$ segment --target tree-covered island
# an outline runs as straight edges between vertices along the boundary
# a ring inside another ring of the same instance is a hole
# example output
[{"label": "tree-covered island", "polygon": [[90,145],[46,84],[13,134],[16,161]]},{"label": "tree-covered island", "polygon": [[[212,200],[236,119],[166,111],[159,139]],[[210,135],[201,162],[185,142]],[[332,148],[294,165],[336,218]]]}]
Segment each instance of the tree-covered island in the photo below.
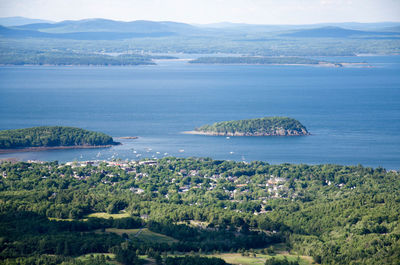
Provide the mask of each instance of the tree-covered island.
[{"label": "tree-covered island", "polygon": [[304,125],[303,125],[298,121],[292,118],[286,117],[266,117],[262,118],[250,119],[243,120],[218,122],[211,125],[204,125],[192,131],[186,132],[184,133],[193,134],[209,135],[220,136],[296,136],[309,135],[309,133]]},{"label": "tree-covered island", "polygon": [[59,148],[81,148],[100,147],[104,147],[121,144],[117,142],[114,142],[112,137],[103,133],[90,131],[79,128],[56,126],[43,126],[39,127],[35,127],[21,129],[5,130],[0,131],[0,152],[9,150],[25,149],[29,148],[35,150]]}]

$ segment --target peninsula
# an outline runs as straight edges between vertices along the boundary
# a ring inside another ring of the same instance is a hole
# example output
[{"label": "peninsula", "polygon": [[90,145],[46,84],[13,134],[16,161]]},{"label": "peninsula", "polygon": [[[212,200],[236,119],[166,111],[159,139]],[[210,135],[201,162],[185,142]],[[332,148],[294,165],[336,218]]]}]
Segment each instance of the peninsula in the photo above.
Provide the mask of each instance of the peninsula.
[{"label": "peninsula", "polygon": [[79,128],[56,126],[40,126],[42,127],[37,127],[9,130],[4,130],[0,131],[0,153],[16,152],[21,151],[35,151],[55,149],[87,148],[93,148],[108,147],[120,144],[119,142],[114,142],[112,137],[103,133],[90,131]]},{"label": "peninsula", "polygon": [[193,134],[217,136],[296,136],[309,135],[309,133],[304,125],[303,125],[298,121],[292,118],[286,117],[263,117],[265,118],[249,119],[245,120],[229,121],[218,122],[211,125],[204,125],[192,131],[183,132],[189,134]]}]

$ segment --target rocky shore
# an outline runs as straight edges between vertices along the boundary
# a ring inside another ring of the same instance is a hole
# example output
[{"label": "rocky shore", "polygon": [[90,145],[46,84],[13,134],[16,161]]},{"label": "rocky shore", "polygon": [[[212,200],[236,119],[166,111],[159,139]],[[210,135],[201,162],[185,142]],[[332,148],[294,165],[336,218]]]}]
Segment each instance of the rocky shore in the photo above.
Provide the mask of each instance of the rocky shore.
[{"label": "rocky shore", "polygon": [[202,131],[196,131],[198,130],[190,131],[185,131],[182,133],[187,134],[197,135],[218,136],[302,136],[309,135],[311,134],[304,130],[300,131],[291,130],[277,129],[277,130],[270,132],[258,132],[254,133],[234,132],[235,133],[227,132],[222,132]]}]

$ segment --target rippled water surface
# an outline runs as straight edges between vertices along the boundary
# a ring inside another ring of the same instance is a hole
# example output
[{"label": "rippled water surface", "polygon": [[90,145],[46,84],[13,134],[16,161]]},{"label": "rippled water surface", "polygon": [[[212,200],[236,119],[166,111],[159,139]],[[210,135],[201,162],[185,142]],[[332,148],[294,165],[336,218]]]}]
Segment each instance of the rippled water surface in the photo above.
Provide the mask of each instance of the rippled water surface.
[{"label": "rippled water surface", "polygon": [[[123,145],[107,149],[65,150],[3,154],[0,158],[17,157],[24,160],[31,159],[64,161],[118,158],[133,159],[144,157],[162,157],[166,155],[209,157],[220,159],[245,160],[261,160],[273,163],[308,163],[312,164],[329,163],[352,165],[359,164],[376,167],[381,166],[391,169],[400,169],[400,56],[385,57],[364,57],[357,60],[369,62],[372,68],[331,68],[300,66],[224,65],[191,65],[184,62],[161,62],[156,66],[112,67],[66,67],[46,66],[0,67],[0,130],[45,125],[56,125],[73,126],[104,132],[113,136],[139,136],[138,140],[121,140]],[[253,118],[266,116],[288,116],[299,119],[313,135],[301,137],[222,137],[187,135],[180,133],[202,125],[219,121]],[[338,61],[351,60],[355,58],[336,58]]]}]

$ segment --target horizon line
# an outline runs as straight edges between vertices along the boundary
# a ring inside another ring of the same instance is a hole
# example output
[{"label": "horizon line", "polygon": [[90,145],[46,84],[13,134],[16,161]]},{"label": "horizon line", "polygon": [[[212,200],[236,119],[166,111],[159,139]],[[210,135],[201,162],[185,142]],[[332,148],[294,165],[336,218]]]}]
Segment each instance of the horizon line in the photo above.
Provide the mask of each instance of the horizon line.
[{"label": "horizon line", "polygon": [[288,26],[307,25],[330,24],[344,24],[348,23],[365,24],[370,24],[391,23],[400,23],[400,21],[378,21],[370,22],[348,21],[326,22],[305,23],[277,24],[268,23],[270,24],[249,23],[247,22],[238,22],[224,21],[204,23],[195,23],[179,21],[169,20],[154,20],[148,19],[126,20],[120,20],[108,18],[100,17],[91,17],[76,19],[72,19],[54,20],[42,18],[36,18],[20,16],[0,16],[0,19],[4,19],[19,18],[37,20],[42,20],[49,21],[49,23],[58,23],[66,21],[71,21],[92,20],[101,19],[106,20],[129,23],[130,22],[140,21],[161,22],[173,22],[186,24],[193,25],[206,25],[225,24],[242,25],[265,26]]}]

